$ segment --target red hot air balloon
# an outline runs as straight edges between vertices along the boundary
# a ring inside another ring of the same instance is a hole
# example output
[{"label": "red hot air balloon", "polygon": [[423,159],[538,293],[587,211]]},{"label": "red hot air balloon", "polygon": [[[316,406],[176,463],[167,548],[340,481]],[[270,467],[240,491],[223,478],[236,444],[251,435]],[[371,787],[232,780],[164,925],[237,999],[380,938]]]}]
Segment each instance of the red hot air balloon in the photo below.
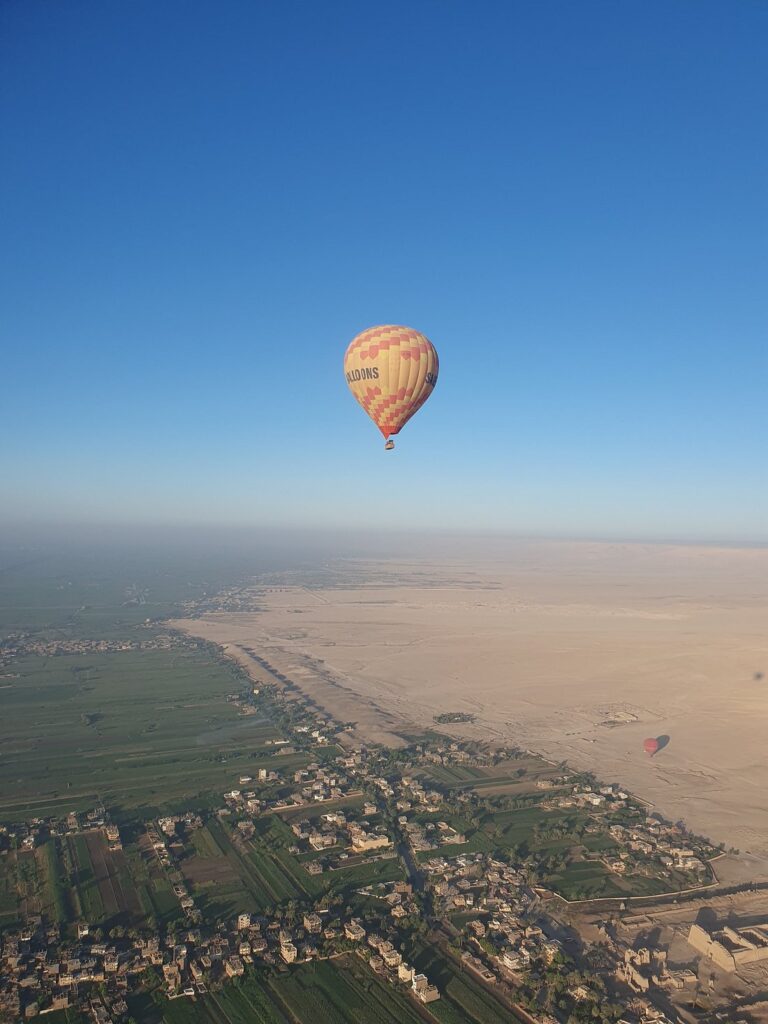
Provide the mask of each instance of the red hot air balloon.
[{"label": "red hot air balloon", "polygon": [[653,738],[646,738],[643,743],[643,747],[646,753],[652,758],[659,750],[659,743],[657,739]]}]

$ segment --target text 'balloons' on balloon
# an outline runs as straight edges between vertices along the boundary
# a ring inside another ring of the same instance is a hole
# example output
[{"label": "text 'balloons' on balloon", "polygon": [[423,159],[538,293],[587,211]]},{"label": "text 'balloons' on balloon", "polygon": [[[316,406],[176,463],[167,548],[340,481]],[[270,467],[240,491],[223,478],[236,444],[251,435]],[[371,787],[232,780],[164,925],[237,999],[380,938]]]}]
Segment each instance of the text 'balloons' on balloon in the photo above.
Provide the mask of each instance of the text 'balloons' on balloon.
[{"label": "text 'balloons' on balloon", "polygon": [[439,366],[437,353],[433,345],[423,334],[409,327],[394,325],[382,325],[369,328],[357,335],[348,346],[344,358],[344,375],[352,394],[376,425],[387,440],[387,448],[393,447],[390,437],[396,434],[430,397],[437,381]]}]

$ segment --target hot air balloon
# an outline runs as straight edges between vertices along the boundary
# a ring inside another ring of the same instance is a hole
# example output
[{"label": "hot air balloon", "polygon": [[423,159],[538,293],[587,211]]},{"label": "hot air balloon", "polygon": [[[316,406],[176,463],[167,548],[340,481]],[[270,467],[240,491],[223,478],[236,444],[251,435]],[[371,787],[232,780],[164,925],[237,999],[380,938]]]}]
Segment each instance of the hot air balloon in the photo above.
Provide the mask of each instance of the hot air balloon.
[{"label": "hot air balloon", "polygon": [[390,436],[398,433],[406,423],[429,398],[437,381],[439,366],[437,352],[432,344],[424,335],[409,327],[393,325],[383,325],[369,328],[357,335],[348,346],[344,359],[344,372],[347,383],[355,398],[378,427],[386,440],[385,449],[390,450],[395,446]]},{"label": "hot air balloon", "polygon": [[657,739],[653,738],[646,738],[643,742],[643,747],[646,753],[652,758],[659,750],[659,743]]}]

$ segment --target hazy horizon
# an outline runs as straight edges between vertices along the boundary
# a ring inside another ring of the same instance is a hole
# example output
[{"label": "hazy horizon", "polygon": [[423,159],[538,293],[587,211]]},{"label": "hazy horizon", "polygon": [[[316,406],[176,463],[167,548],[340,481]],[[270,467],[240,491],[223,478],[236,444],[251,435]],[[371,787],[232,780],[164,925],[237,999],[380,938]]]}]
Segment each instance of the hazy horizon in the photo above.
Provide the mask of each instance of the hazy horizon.
[{"label": "hazy horizon", "polygon": [[374,532],[358,526],[343,528],[324,527],[312,529],[290,526],[238,526],[187,524],[58,523],[5,523],[0,534],[0,559],[5,552],[37,546],[49,553],[112,551],[121,557],[128,550],[147,553],[160,550],[180,557],[192,552],[200,555],[240,559],[267,556],[276,566],[301,560],[311,562],[348,557],[354,558],[389,559],[422,557],[426,560],[464,560],[498,558],[510,551],[516,558],[520,550],[529,547],[533,556],[538,551],[597,547],[615,551],[620,549],[699,548],[706,550],[762,550],[768,547],[768,540],[718,537],[697,537],[566,534],[480,530],[381,529]]}]

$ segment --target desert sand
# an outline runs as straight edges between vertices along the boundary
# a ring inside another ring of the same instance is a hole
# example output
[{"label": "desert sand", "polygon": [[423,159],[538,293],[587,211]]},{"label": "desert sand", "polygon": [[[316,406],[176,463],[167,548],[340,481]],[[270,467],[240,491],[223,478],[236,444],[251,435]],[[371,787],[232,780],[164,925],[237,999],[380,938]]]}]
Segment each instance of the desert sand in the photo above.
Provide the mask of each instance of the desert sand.
[{"label": "desert sand", "polygon": [[[247,665],[249,647],[270,661],[338,718],[355,721],[357,737],[388,742],[414,726],[432,726],[434,714],[461,710],[477,716],[474,725],[450,727],[455,734],[504,740],[621,783],[664,815],[758,859],[768,857],[768,550],[627,544],[521,542],[470,562],[449,556],[429,562],[343,562],[326,568],[309,589],[293,574],[278,584],[255,580],[252,589],[261,611],[216,613],[174,625],[224,645]],[[652,760],[641,749],[644,737],[670,738]]]}]

